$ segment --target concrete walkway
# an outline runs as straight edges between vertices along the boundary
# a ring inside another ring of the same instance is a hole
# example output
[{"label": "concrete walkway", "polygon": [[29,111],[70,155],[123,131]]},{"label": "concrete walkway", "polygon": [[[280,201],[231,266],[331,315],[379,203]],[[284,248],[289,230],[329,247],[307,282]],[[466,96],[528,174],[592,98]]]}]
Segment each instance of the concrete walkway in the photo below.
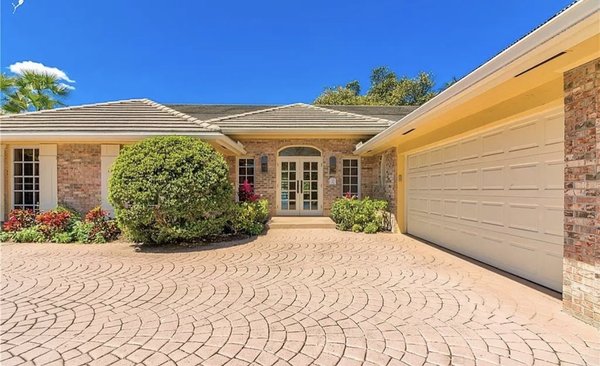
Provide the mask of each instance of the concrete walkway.
[{"label": "concrete walkway", "polygon": [[426,364],[447,365],[563,365],[600,364],[600,337],[598,331],[562,313],[560,301],[553,295],[404,236],[388,234],[369,235],[306,229],[302,230],[271,230],[267,235],[246,243],[206,247],[194,250],[160,250],[136,252],[130,244],[80,245],[42,244],[1,244],[1,294],[0,361],[3,366],[19,364],[54,365],[176,365],[244,365],[249,364],[276,365],[417,365]]}]

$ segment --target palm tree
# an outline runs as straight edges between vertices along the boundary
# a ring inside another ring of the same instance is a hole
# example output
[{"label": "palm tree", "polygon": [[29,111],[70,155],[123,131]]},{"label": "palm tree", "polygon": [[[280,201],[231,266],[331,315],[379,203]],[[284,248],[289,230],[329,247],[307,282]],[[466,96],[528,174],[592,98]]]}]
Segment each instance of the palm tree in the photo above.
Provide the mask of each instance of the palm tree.
[{"label": "palm tree", "polygon": [[30,71],[26,71],[21,74],[14,76],[8,76],[4,74],[0,74],[0,87],[2,94],[2,110],[8,113],[18,113],[26,111],[30,111],[56,108],[64,105],[61,100],[68,95],[70,91],[68,86],[60,82],[57,77],[44,73],[38,73]]}]

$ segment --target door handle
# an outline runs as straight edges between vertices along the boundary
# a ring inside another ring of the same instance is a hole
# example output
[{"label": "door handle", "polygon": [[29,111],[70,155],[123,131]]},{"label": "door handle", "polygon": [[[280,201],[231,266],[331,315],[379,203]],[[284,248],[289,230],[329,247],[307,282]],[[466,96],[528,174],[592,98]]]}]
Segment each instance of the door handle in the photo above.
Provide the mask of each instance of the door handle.
[{"label": "door handle", "polygon": [[300,193],[304,194],[302,193],[304,193],[303,186],[303,180],[300,180],[300,184],[301,188],[300,189]]},{"label": "door handle", "polygon": [[299,193],[299,182],[297,179],[296,184],[296,188],[297,186],[296,193]]}]

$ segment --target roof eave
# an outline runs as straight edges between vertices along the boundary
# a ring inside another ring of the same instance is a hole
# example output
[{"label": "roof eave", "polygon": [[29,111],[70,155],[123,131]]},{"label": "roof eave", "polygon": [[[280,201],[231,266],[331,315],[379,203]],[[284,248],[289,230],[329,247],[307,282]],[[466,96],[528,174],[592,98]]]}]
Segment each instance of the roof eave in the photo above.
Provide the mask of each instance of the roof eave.
[{"label": "roof eave", "polygon": [[294,136],[301,134],[305,134],[312,135],[316,134],[337,135],[341,134],[346,135],[373,135],[384,131],[387,127],[375,128],[346,129],[338,128],[275,128],[271,127],[259,128],[231,128],[221,127],[221,131],[225,134],[230,135],[254,135],[258,136],[263,135],[275,135],[288,134]]},{"label": "roof eave", "polygon": [[516,61],[542,46],[548,41],[597,13],[599,10],[596,1],[580,1],[559,15],[476,69],[444,91],[409,114],[385,130],[364,143],[356,146],[355,155],[366,155],[376,152],[392,139],[401,135],[412,128],[414,124],[422,119],[430,112],[442,106],[446,108],[455,105],[460,104],[462,95],[476,88],[481,88],[487,84],[495,81],[494,75]]},{"label": "roof eave", "polygon": [[42,142],[46,141],[63,142],[129,142],[138,141],[147,137],[160,136],[170,136],[174,135],[183,136],[190,136],[208,140],[213,140],[221,138],[225,136],[219,132],[177,132],[167,131],[163,132],[155,131],[133,132],[124,133],[122,132],[115,133],[90,131],[92,132],[42,132],[24,133],[4,132],[0,131],[0,143],[28,141],[33,142]]}]

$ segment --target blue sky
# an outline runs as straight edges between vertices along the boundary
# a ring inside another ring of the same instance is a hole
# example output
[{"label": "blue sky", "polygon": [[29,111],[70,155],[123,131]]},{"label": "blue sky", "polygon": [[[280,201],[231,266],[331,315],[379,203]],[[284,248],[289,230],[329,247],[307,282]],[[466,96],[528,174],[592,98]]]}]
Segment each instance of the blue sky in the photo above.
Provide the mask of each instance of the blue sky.
[{"label": "blue sky", "polygon": [[323,0],[285,1],[195,1],[113,0],[91,1],[54,0],[27,0],[13,15],[11,0],[1,0],[1,66],[3,72],[9,72],[8,66],[21,61],[33,61],[62,70],[73,80],[75,89],[66,101],[67,105],[131,98],[147,97],[162,103],[224,103],[279,104],[312,101],[324,88],[358,79],[366,91],[371,68],[385,64],[401,75],[413,76],[420,70],[433,72],[439,86],[454,76],[463,76],[563,8],[570,0],[439,1],[435,0],[410,1],[404,0],[379,1]]}]

